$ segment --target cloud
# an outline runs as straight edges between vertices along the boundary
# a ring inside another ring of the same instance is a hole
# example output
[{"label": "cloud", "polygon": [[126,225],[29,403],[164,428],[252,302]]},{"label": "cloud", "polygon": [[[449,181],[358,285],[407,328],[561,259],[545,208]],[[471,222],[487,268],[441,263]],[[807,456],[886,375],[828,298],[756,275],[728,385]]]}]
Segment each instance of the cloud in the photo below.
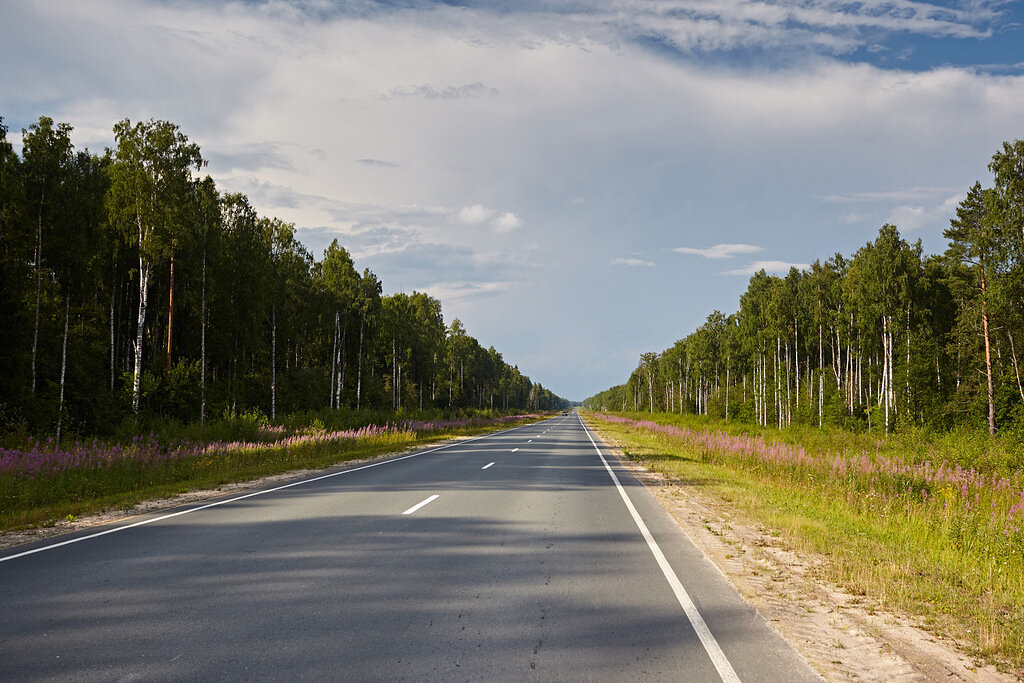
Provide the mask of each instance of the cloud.
[{"label": "cloud", "polygon": [[1000,19],[998,4],[978,3],[959,9],[909,0],[864,0],[855,4],[839,0],[799,0],[720,2],[709,0],[671,0],[664,2],[635,1],[616,4],[605,13],[599,5],[591,4],[591,20],[602,20],[618,35],[630,39],[655,41],[685,54],[704,53],[740,49],[810,50],[828,54],[850,53],[860,47],[877,49],[879,37],[888,34],[911,34],[936,38],[983,39],[991,36]]},{"label": "cloud", "polygon": [[709,259],[717,259],[730,258],[738,254],[744,254],[755,253],[763,251],[763,247],[741,243],[720,243],[708,248],[678,247],[672,250],[677,253],[697,255]]},{"label": "cloud", "polygon": [[730,275],[752,275],[762,270],[771,273],[787,273],[790,269],[795,267],[799,270],[807,270],[811,265],[804,263],[793,263],[775,260],[759,260],[751,263],[741,268],[724,271],[721,274]]},{"label": "cloud", "polygon": [[961,192],[946,198],[941,203],[928,206],[920,205],[900,205],[893,208],[885,221],[895,225],[902,231],[913,231],[937,223],[947,223],[955,213],[957,207],[966,195]]},{"label": "cloud", "polygon": [[422,286],[421,290],[442,301],[447,311],[450,306],[463,306],[471,302],[476,302],[483,298],[490,298],[507,291],[513,287],[513,283],[505,281],[439,281]]},{"label": "cloud", "polygon": [[501,233],[511,232],[523,225],[521,220],[514,212],[504,212],[492,221],[492,226],[496,232]]},{"label": "cloud", "polygon": [[381,97],[386,100],[395,99],[418,98],[429,100],[454,100],[470,98],[494,97],[499,94],[497,89],[486,86],[478,81],[460,86],[449,86],[440,88],[427,84],[408,87],[399,87],[391,89],[388,93]]},{"label": "cloud", "polygon": [[466,225],[480,225],[493,217],[496,212],[494,210],[479,204],[475,204],[461,209],[457,215],[459,221]]},{"label": "cloud", "polygon": [[[6,40],[0,42],[0,62],[19,66],[0,70],[4,117],[13,134],[44,113],[74,125],[75,147],[112,145],[111,125],[122,117],[172,119],[201,147],[221,190],[246,192],[260,213],[294,222],[314,255],[336,237],[391,287],[443,287],[446,317],[472,311],[492,327],[470,327],[518,360],[537,336],[512,347],[517,306],[525,307],[523,286],[605,292],[592,300],[618,309],[651,339],[674,338],[683,319],[704,320],[710,299],[680,302],[678,316],[658,316],[623,293],[613,277],[584,263],[608,263],[620,275],[683,279],[682,286],[698,286],[705,268],[661,269],[632,250],[638,242],[703,258],[727,258],[744,276],[762,267],[781,273],[792,264],[767,260],[740,267],[763,254],[720,245],[697,248],[714,238],[771,245],[774,254],[820,255],[855,249],[888,217],[904,228],[943,219],[943,203],[986,173],[987,156],[1019,130],[1024,93],[1020,66],[948,67],[947,61],[1020,59],[999,3],[950,5],[902,0],[594,0],[497,3],[272,1],[51,0],[5,7]],[[495,233],[514,222],[527,215],[530,238],[542,242],[531,260],[507,261]],[[556,337],[561,326],[594,335],[592,303],[536,309]],[[715,307],[735,306],[739,278],[717,289]],[[919,50],[902,67],[891,66],[906,46]],[[680,217],[701,231],[680,236]]]},{"label": "cloud", "polygon": [[369,167],[374,167],[397,168],[397,164],[391,162],[369,158],[364,158],[362,159],[357,159],[355,163]]},{"label": "cloud", "polygon": [[917,201],[940,194],[946,194],[956,191],[956,188],[948,187],[924,187],[912,187],[883,191],[866,191],[829,195],[818,197],[821,201],[839,203],[870,202],[881,201]]}]

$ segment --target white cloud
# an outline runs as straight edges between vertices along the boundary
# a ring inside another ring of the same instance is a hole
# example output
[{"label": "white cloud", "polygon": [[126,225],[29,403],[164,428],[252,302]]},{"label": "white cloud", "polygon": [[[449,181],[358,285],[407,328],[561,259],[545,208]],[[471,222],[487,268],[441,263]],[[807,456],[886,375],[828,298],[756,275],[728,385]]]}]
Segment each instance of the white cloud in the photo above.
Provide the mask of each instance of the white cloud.
[{"label": "white cloud", "polygon": [[394,88],[384,96],[384,99],[395,99],[417,97],[430,100],[449,100],[469,98],[492,97],[496,96],[500,93],[495,88],[490,88],[479,82],[475,82],[459,86],[448,86],[441,88],[427,84],[415,86]]},{"label": "white cloud", "polygon": [[928,226],[939,224],[945,226],[955,214],[957,206],[967,196],[961,192],[945,199],[940,203],[928,206],[920,205],[900,205],[893,208],[885,221],[895,225],[902,231],[913,231]]},{"label": "white cloud", "polygon": [[776,260],[759,260],[751,263],[744,267],[725,271],[721,274],[730,275],[752,275],[762,270],[771,273],[779,273],[784,274],[794,267],[801,271],[810,268],[809,264],[803,263],[793,263]]},{"label": "white cloud", "polygon": [[819,198],[824,202],[847,203],[885,201],[918,201],[935,196],[937,194],[949,194],[957,189],[950,187],[909,187],[883,191],[865,191],[823,196]]},{"label": "white cloud", "polygon": [[460,222],[466,225],[479,225],[487,221],[496,213],[494,210],[479,204],[465,207],[458,212],[458,218]]},{"label": "white cloud", "polygon": [[504,212],[492,221],[492,226],[496,232],[503,233],[510,232],[518,228],[523,224],[521,220],[514,212]]},{"label": "white cloud", "polygon": [[609,262],[613,265],[618,265],[630,267],[652,267],[656,265],[653,262],[635,258],[623,258],[615,258]]},{"label": "white cloud", "polygon": [[763,247],[741,243],[720,243],[708,248],[678,247],[672,250],[678,253],[696,255],[709,259],[717,259],[730,258],[738,254],[744,254],[755,253],[763,251]]},{"label": "white cloud", "polygon": [[[703,320],[709,300],[680,303],[680,316],[660,316],[625,295],[593,262],[651,269],[642,274],[660,279],[671,271],[637,257],[636,244],[662,249],[731,238],[735,243],[676,250],[704,258],[755,257],[763,243],[778,253],[826,255],[864,243],[887,215],[906,230],[948,219],[951,197],[985,176],[988,155],[1020,132],[1024,76],[1008,70],[920,66],[917,70],[886,69],[831,57],[859,46],[885,45],[875,60],[898,55],[906,32],[919,36],[984,36],[1000,6],[982,1],[954,9],[904,0],[735,0],[582,0],[577,3],[527,3],[543,12],[402,3],[367,10],[366,3],[214,3],[131,0],[51,0],[6,6],[0,62],[18,67],[0,70],[5,122],[15,133],[43,113],[75,125],[74,143],[97,151],[112,143],[111,127],[120,117],[172,119],[201,147],[221,190],[247,192],[259,212],[295,222],[314,255],[336,236],[392,287],[434,285],[449,318],[470,309],[491,317],[492,329],[470,328],[502,348],[527,281],[552,290],[604,291],[592,300],[621,310],[654,339],[679,335],[680,319]],[[495,234],[521,223],[525,214],[538,252],[502,267]],[[574,325],[569,338],[599,319],[581,298],[579,307],[550,307],[549,328]],[[784,271],[794,264],[761,260],[731,272]],[[707,271],[695,264],[671,277],[697,284]],[[724,285],[714,305],[725,311],[737,297]],[[706,59],[711,52],[736,49],[739,59]],[[682,234],[680,223],[702,227]]]}]

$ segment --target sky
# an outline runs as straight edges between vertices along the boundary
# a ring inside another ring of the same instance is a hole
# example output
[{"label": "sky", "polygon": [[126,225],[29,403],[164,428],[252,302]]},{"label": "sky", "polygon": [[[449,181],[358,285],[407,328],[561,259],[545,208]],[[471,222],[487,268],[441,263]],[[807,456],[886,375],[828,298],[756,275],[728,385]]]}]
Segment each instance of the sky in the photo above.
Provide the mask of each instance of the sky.
[{"label": "sky", "polygon": [[1019,0],[612,0],[468,2],[391,1],[41,0],[4,3],[0,10],[0,112],[17,146],[21,131],[43,114],[73,125],[75,146],[99,152],[113,144],[112,125],[123,118],[171,120],[199,146],[221,191],[246,193],[259,213],[295,223],[298,237],[317,258],[334,238],[382,279],[385,293],[424,291],[442,300],[446,322],[459,317],[474,337],[559,395],[577,401],[625,380],[642,352],[664,350],[699,326],[714,309],[733,313],[753,271],[782,272],[861,247],[888,221],[931,254],[945,250],[942,232],[973,182],[992,183],[987,163],[1004,142],[1024,137],[1024,4]]}]

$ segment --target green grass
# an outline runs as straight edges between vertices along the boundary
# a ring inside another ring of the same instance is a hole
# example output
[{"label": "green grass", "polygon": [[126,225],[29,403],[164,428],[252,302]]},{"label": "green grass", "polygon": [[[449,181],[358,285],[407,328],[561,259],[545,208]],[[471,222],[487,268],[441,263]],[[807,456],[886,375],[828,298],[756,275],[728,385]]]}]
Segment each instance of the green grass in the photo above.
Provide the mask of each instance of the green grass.
[{"label": "green grass", "polygon": [[[684,427],[704,436],[715,431],[751,438],[747,446],[763,438],[763,453],[733,445],[714,449],[715,440],[680,437],[632,424],[612,424],[591,413],[585,419],[608,441],[622,447],[625,453],[683,485],[698,487],[783,539],[792,549],[819,557],[818,578],[846,589],[877,608],[912,615],[935,632],[954,638],[977,657],[1024,676],[1024,516],[1006,517],[1018,493],[973,484],[966,491],[943,484],[928,485],[909,474],[889,473],[829,475],[830,466],[841,453],[850,458],[864,456],[875,462],[894,459],[904,463],[938,462],[966,465],[970,453],[981,456],[972,466],[987,476],[1019,478],[1019,454],[998,443],[979,444],[975,436],[938,435],[911,442],[906,435],[881,441],[875,436],[803,428],[783,432],[663,415],[632,415],[627,417]],[[799,450],[802,460],[777,456],[777,443]]]}]

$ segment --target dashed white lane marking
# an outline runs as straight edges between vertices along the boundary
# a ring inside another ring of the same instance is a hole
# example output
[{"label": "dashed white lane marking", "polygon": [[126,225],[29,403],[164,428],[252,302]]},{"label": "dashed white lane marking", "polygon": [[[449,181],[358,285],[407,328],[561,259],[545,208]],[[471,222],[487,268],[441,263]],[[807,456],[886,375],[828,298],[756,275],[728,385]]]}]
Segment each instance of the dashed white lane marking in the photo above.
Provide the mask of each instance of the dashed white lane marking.
[{"label": "dashed white lane marking", "polygon": [[483,470],[485,470],[491,467],[496,463],[494,462],[492,462],[486,465],[481,468]]},{"label": "dashed white lane marking", "polygon": [[426,505],[430,503],[439,498],[439,494],[434,494],[417,504],[406,510],[401,514],[405,515],[409,515],[414,513]]},{"label": "dashed white lane marking", "polygon": [[721,678],[724,683],[741,683],[739,678],[687,592],[622,486],[617,476],[601,452],[581,418],[580,423],[613,481],[621,497],[643,536],[663,573]]},{"label": "dashed white lane marking", "polygon": [[298,486],[394,463],[462,445],[478,440],[522,429],[524,427],[514,427],[509,429],[482,435],[463,441],[455,442],[407,455],[374,462],[360,466],[333,472],[250,493],[147,519],[127,525],[114,527],[98,532],[35,548],[4,557],[0,557],[0,563],[9,561],[53,549],[151,524],[165,520],[254,497],[268,494]]},{"label": "dashed white lane marking", "polygon": [[520,448],[515,448],[510,451],[513,452],[513,453],[518,451],[519,449]]}]

